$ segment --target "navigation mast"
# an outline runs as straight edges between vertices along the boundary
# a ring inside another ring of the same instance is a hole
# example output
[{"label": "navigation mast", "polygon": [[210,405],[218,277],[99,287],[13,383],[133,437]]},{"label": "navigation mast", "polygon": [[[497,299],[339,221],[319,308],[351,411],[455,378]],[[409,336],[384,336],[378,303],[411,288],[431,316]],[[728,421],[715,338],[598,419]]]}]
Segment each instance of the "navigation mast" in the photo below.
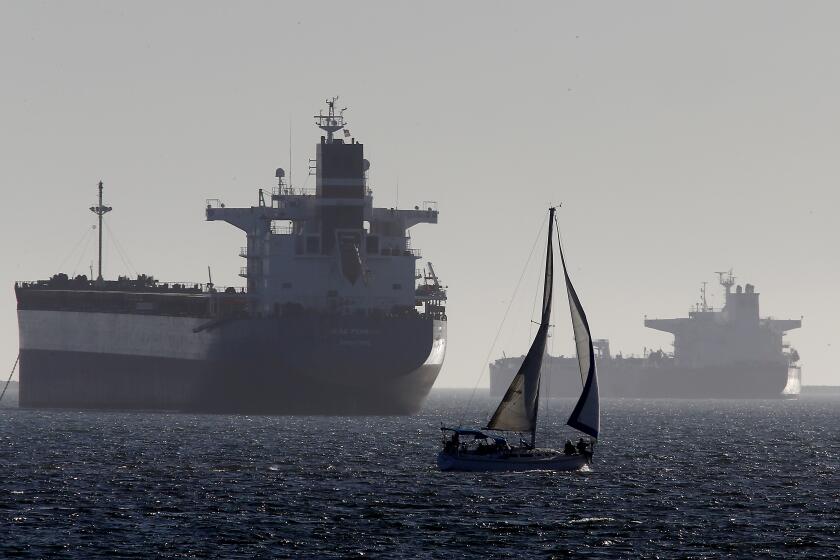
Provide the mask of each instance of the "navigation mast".
[{"label": "navigation mast", "polygon": [[731,269],[728,271],[718,271],[715,273],[719,275],[719,281],[720,285],[724,287],[728,296],[731,292],[731,288],[735,283],[735,278],[733,275],[733,270]]},{"label": "navigation mast", "polygon": [[335,105],[338,99],[338,95],[325,100],[328,106],[328,114],[324,115],[322,110],[315,117],[317,126],[326,132],[326,142],[332,144],[334,133],[344,128],[347,124],[343,114],[347,107],[341,109],[337,115],[335,112]]},{"label": "navigation mast", "polygon": [[99,285],[103,282],[102,269],[102,233],[103,215],[112,210],[112,207],[103,206],[103,183],[101,180],[98,184],[98,205],[90,208],[90,210],[98,216],[98,276],[96,281]]}]

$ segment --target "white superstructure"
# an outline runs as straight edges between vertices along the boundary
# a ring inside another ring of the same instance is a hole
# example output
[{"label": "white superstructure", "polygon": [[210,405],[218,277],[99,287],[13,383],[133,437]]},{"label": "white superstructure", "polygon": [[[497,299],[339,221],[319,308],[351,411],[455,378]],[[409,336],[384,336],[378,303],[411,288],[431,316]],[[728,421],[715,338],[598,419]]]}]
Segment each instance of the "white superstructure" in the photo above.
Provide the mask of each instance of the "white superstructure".
[{"label": "white superstructure", "polygon": [[[287,185],[283,169],[276,170],[278,185],[270,191],[260,189],[257,206],[231,209],[217,200],[208,201],[206,215],[208,220],[228,222],[246,233],[247,244],[240,253],[248,262],[241,272],[247,281],[255,312],[271,315],[285,306],[298,305],[308,309],[345,312],[375,310],[388,313],[413,310],[418,302],[415,291],[415,281],[418,277],[416,262],[420,257],[420,252],[411,247],[409,228],[421,223],[438,223],[436,203],[428,203],[406,210],[374,207],[371,192],[367,185],[368,161],[363,158],[363,146],[353,138],[342,139],[334,136],[347,125],[342,114],[336,114],[335,98],[328,100],[328,113],[316,115],[316,124],[326,132],[317,148],[314,172],[316,185],[314,190],[297,189]],[[446,299],[441,289],[438,300]]]}]

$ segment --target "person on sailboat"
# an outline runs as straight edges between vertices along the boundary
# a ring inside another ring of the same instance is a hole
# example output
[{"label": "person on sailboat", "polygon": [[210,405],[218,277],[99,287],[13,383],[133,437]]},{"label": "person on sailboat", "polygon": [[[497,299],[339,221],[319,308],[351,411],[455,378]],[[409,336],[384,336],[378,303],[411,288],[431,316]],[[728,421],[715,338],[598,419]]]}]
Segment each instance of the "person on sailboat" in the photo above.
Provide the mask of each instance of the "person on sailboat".
[{"label": "person on sailboat", "polygon": [[564,446],[564,454],[569,456],[572,455],[576,454],[576,450],[575,447],[570,440],[567,440]]},{"label": "person on sailboat", "polygon": [[585,455],[588,449],[588,444],[584,441],[585,440],[581,437],[577,443],[576,448],[577,452],[583,455]]},{"label": "person on sailboat", "polygon": [[445,443],[445,449],[452,453],[456,453],[460,445],[459,435],[456,431]]}]

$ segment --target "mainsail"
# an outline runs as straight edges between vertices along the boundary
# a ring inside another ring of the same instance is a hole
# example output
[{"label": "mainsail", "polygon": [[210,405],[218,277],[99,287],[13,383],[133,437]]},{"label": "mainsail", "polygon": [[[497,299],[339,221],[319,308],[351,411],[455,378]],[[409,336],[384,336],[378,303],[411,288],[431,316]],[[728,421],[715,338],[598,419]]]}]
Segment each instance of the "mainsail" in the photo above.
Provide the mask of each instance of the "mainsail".
[{"label": "mainsail", "polygon": [[561,245],[560,254],[564,272],[579,365],[583,387],[581,395],[567,423],[571,427],[595,438],[598,438],[600,419],[599,395],[594,354],[591,335],[586,315],[569,277]]},{"label": "mainsail", "polygon": [[501,402],[488,423],[489,429],[535,433],[538,406],[540,375],[549,327],[553,280],[553,261],[552,240],[555,208],[550,208],[549,227],[545,269],[544,291],[540,326],[529,350],[519,370],[515,376]]}]

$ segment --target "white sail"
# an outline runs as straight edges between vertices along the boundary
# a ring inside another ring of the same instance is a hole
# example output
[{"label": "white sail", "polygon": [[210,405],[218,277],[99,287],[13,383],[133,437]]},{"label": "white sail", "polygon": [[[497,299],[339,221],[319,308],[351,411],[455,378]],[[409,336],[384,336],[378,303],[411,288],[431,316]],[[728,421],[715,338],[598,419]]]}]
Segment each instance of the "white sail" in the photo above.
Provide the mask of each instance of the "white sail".
[{"label": "white sail", "polygon": [[539,390],[539,382],[542,359],[545,349],[545,341],[547,333],[547,326],[541,326],[526,357],[503,398],[488,424],[488,429],[528,432],[534,432],[536,425],[537,406]]},{"label": "white sail", "polygon": [[572,427],[597,439],[600,426],[600,414],[599,395],[593,345],[587,318],[569,277],[561,247],[560,251],[570,308],[577,353],[583,388],[581,395],[567,423]]},{"label": "white sail", "polygon": [[554,215],[554,210],[552,207],[549,218],[549,229],[546,258],[543,302],[540,327],[524,360],[497,409],[486,426],[490,429],[527,432],[535,433],[537,416],[540,380],[540,375],[549,327],[553,280],[553,259],[552,242]]}]

